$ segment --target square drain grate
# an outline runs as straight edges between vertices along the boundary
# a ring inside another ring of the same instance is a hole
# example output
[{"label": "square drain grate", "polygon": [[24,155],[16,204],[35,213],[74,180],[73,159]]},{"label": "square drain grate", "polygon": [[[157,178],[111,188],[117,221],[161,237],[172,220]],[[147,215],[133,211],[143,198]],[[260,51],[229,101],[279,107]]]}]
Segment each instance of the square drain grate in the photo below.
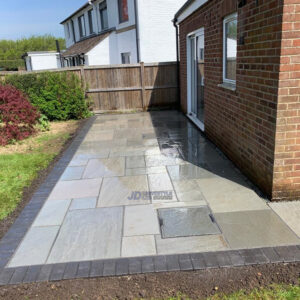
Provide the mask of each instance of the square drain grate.
[{"label": "square drain grate", "polygon": [[211,215],[208,206],[200,206],[202,207],[186,208],[182,208],[158,209],[162,238],[171,238],[180,237],[197,236],[219,234],[221,233],[217,225]]}]

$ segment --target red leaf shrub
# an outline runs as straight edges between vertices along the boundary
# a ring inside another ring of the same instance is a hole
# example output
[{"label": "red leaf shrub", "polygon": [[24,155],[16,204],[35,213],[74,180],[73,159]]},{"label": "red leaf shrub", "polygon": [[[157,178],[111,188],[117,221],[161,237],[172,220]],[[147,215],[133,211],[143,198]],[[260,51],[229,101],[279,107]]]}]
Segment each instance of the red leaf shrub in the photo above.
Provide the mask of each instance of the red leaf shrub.
[{"label": "red leaf shrub", "polygon": [[32,135],[35,131],[34,125],[36,124],[39,117],[37,110],[28,100],[24,95],[24,94],[12,86],[6,85],[0,85],[0,145],[5,145],[15,140],[22,140]]}]

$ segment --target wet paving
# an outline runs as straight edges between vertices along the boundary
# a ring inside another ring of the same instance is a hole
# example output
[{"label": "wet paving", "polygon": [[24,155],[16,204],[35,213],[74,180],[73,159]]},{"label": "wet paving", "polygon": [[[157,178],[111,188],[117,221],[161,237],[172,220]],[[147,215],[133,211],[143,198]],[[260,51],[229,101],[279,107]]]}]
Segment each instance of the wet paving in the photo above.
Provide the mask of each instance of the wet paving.
[{"label": "wet paving", "polygon": [[[180,112],[172,111],[98,116],[66,169],[49,196],[42,209],[8,264],[11,267],[129,257],[169,254],[176,254],[299,244],[299,228],[296,221],[287,220],[288,210],[270,206],[235,168],[233,164]],[[300,214],[294,213],[294,218]]]}]

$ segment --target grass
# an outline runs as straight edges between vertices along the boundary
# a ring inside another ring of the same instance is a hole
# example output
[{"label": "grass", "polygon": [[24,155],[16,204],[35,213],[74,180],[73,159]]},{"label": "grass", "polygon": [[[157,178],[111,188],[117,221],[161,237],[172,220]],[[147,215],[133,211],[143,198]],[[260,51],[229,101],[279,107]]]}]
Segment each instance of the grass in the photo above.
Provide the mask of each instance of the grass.
[{"label": "grass", "polygon": [[[274,284],[266,288],[255,289],[251,292],[247,292],[242,290],[229,295],[221,294],[217,294],[213,296],[206,299],[207,300],[300,300],[300,285],[284,285]],[[179,294],[177,297],[170,298],[167,300],[189,300],[190,298]]]},{"label": "grass", "polygon": [[0,147],[0,220],[4,219],[15,210],[20,201],[21,201],[24,188],[29,186],[41,170],[45,169],[60,151],[65,143],[76,130],[78,126],[78,122],[72,121],[66,122],[58,122],[51,124],[51,128],[49,132],[36,134],[37,135],[19,143],[5,147]]}]

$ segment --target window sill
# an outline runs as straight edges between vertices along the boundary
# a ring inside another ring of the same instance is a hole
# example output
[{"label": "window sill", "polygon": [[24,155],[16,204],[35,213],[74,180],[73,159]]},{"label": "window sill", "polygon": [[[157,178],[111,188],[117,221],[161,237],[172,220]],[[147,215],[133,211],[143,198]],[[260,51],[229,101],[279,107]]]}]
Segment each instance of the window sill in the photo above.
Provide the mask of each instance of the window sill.
[{"label": "window sill", "polygon": [[222,84],[218,84],[218,88],[219,87],[232,91],[236,91],[236,86],[235,84],[225,83],[220,83]]}]

